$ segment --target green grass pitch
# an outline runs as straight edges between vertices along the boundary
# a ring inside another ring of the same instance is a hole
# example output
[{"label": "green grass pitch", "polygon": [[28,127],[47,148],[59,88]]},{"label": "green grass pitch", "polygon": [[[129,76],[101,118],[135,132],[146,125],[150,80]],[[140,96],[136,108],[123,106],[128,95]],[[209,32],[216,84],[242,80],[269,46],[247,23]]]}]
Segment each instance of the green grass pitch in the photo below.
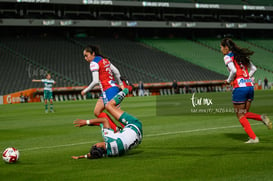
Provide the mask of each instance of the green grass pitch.
[{"label": "green grass pitch", "polygon": [[[261,140],[259,144],[248,145],[243,143],[248,139],[234,113],[206,113],[200,114],[187,112],[191,104],[191,95],[176,95],[175,98],[183,100],[173,109],[177,109],[174,115],[158,113],[169,109],[168,103],[159,106],[156,96],[148,97],[127,97],[122,104],[122,108],[129,113],[139,118],[143,124],[144,137],[141,145],[122,157],[108,158],[96,160],[72,160],[71,155],[87,154],[92,144],[102,140],[99,127],[91,127],[75,128],[72,123],[76,118],[89,119],[94,118],[93,111],[96,100],[61,102],[55,102],[54,108],[57,112],[45,114],[43,104],[39,103],[8,105],[0,105],[0,150],[3,151],[7,147],[12,146],[20,150],[20,160],[14,164],[7,164],[0,161],[0,180],[24,180],[29,181],[46,180],[50,181],[55,180],[143,180],[180,180],[227,180],[242,181],[273,180],[273,130],[269,130],[260,122],[250,120],[253,130]],[[255,91],[255,99],[250,110],[256,113],[265,113],[273,120],[273,91]],[[223,106],[231,106],[231,92],[225,93],[210,93],[196,94],[199,98],[209,97],[214,105]],[[173,96],[165,96],[163,100],[168,101]],[[221,105],[218,100],[226,104]],[[208,107],[213,105],[202,105]]]}]

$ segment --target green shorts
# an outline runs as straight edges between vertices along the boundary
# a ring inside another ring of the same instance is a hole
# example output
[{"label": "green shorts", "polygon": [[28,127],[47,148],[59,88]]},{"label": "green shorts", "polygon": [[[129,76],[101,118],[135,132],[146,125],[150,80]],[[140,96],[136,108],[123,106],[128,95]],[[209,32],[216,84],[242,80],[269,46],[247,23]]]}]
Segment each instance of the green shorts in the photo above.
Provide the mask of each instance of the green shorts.
[{"label": "green shorts", "polygon": [[142,123],[136,118],[125,112],[120,116],[119,121],[126,126],[127,125],[133,124],[134,125],[139,129],[141,136],[143,135],[142,128]]},{"label": "green shorts", "polygon": [[47,99],[48,100],[53,99],[53,93],[51,91],[45,90],[44,91],[44,100]]}]

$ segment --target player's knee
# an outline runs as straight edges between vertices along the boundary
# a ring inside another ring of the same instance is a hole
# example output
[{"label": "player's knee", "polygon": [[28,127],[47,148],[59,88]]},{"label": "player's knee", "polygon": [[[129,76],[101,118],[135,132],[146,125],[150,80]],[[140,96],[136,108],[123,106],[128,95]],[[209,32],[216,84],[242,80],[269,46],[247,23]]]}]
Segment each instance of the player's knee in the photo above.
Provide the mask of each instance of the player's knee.
[{"label": "player's knee", "polygon": [[107,103],[105,107],[107,111],[111,110],[115,105],[115,101],[113,100],[111,100],[111,101]]},{"label": "player's knee", "polygon": [[94,115],[97,117],[99,117],[100,113],[99,111],[95,110],[94,111]]},{"label": "player's knee", "polygon": [[108,102],[105,107],[107,111],[111,110],[111,106]]}]

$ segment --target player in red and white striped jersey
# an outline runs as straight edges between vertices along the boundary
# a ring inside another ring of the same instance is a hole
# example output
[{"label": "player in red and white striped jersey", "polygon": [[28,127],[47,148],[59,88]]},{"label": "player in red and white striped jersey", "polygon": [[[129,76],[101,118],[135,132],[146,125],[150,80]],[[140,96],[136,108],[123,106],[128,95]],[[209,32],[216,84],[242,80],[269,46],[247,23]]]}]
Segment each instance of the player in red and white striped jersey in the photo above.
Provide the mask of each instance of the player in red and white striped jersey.
[{"label": "player in red and white striped jersey", "polygon": [[[95,46],[91,45],[90,45],[85,48],[83,52],[85,60],[90,63],[90,70],[92,73],[92,77],[93,79],[89,86],[83,90],[82,90],[81,94],[84,95],[94,87],[94,86],[99,84],[102,94],[102,99],[99,99],[96,104],[94,111],[95,116],[97,117],[101,117],[101,114],[105,108],[105,106],[119,91],[118,83],[122,90],[124,87],[122,82],[120,79],[120,73],[118,69],[104,56],[101,54],[99,48]],[[117,83],[115,79],[115,77],[117,79]]]},{"label": "player in red and white striped jersey", "polygon": [[221,41],[221,45],[220,45],[222,53],[225,55],[224,58],[225,63],[230,73],[226,83],[231,83],[232,87],[233,85],[232,100],[234,105],[234,109],[241,124],[244,128],[250,139],[245,143],[258,143],[259,139],[258,138],[253,131],[249,123],[248,119],[254,119],[258,121],[262,121],[269,129],[272,129],[272,124],[268,117],[263,115],[256,114],[248,111],[251,105],[251,102],[254,98],[254,88],[253,83],[251,79],[255,72],[256,68],[250,60],[249,57],[255,52],[248,50],[250,49],[242,48],[238,47],[230,38],[226,38]]}]

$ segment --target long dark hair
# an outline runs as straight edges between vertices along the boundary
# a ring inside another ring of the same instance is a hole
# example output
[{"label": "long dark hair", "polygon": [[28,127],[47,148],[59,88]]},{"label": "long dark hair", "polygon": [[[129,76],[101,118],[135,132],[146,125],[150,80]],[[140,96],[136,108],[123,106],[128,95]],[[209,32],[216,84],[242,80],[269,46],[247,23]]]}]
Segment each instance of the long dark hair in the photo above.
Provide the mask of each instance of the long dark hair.
[{"label": "long dark hair", "polygon": [[249,65],[250,61],[250,56],[254,54],[254,51],[252,51],[247,48],[242,48],[236,45],[232,40],[233,39],[228,38],[224,38],[221,42],[221,45],[225,47],[226,45],[229,49],[229,50],[233,52],[234,56],[234,58],[239,65],[241,64],[245,65]]},{"label": "long dark hair", "polygon": [[90,54],[95,53],[95,56],[100,56],[104,58],[108,58],[102,54],[98,46],[93,45],[90,45],[86,46],[84,50],[87,52],[92,53]]}]

